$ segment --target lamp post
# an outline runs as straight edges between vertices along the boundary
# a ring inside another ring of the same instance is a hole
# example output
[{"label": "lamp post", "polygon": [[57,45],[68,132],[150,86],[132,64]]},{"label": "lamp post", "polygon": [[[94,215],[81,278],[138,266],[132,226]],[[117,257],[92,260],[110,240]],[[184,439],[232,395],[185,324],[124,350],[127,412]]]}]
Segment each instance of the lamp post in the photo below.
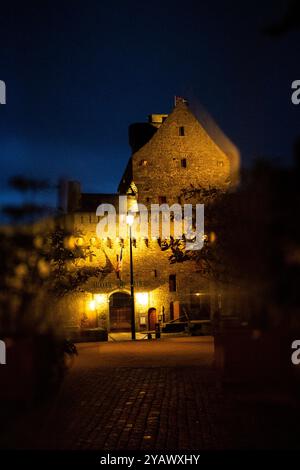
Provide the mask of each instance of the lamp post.
[{"label": "lamp post", "polygon": [[136,340],[135,321],[135,312],[134,291],[134,280],[133,265],[132,244],[132,227],[134,220],[134,216],[133,214],[129,212],[126,219],[127,223],[129,227],[130,249],[130,285],[131,297],[130,301],[131,313],[131,334],[132,340]]}]

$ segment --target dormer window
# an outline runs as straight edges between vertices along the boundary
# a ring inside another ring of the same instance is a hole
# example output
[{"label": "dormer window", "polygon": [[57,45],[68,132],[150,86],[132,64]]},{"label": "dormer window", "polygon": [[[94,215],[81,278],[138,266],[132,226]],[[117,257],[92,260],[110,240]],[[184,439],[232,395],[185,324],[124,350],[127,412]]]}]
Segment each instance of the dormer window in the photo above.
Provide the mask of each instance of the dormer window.
[{"label": "dormer window", "polygon": [[177,288],[176,283],[176,274],[172,274],[170,275],[169,276],[169,292],[176,292]]},{"label": "dormer window", "polygon": [[187,160],[188,159],[185,158],[181,159],[181,168],[187,168]]},{"label": "dormer window", "polygon": [[148,162],[148,161],[144,159],[140,161],[140,166],[147,166]]},{"label": "dormer window", "polygon": [[184,126],[181,126],[178,128],[179,132],[179,136],[185,136],[185,130]]},{"label": "dormer window", "polygon": [[217,162],[217,166],[219,167],[223,167],[224,166],[224,162],[221,160]]}]

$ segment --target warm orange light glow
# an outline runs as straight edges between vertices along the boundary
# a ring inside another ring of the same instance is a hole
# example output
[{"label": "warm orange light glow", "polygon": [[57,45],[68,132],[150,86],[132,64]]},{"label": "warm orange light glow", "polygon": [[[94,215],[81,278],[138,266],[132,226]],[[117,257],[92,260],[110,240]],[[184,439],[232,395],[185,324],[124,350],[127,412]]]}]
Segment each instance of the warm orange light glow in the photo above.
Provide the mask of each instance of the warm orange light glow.
[{"label": "warm orange light glow", "polygon": [[94,311],[95,311],[96,307],[96,301],[94,300],[90,300],[88,303],[89,310]]},{"label": "warm orange light glow", "polygon": [[75,249],[76,243],[76,241],[74,237],[73,236],[69,236],[64,238],[64,248],[71,250]]},{"label": "warm orange light glow", "polygon": [[76,245],[78,246],[82,246],[84,242],[84,241],[82,237],[78,237],[76,240]]},{"label": "warm orange light glow", "polygon": [[106,298],[105,294],[95,294],[94,297],[94,299],[97,304],[101,304],[106,302]]},{"label": "warm orange light glow", "polygon": [[217,237],[216,236],[215,232],[211,231],[213,232],[210,232],[210,242],[213,243],[215,242]]},{"label": "warm orange light glow", "polygon": [[147,306],[148,302],[148,293],[146,292],[144,293],[136,293],[136,299],[137,303],[141,305],[142,306]]},{"label": "warm orange light glow", "polygon": [[49,276],[50,272],[50,267],[48,262],[47,262],[42,258],[38,261],[37,265],[40,276],[44,278]]}]

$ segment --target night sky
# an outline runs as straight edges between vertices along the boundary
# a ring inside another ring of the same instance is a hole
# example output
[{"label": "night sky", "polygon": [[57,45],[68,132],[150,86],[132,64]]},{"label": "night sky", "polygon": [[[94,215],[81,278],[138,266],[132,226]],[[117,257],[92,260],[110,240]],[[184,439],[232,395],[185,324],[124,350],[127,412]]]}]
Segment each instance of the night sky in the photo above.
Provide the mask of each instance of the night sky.
[{"label": "night sky", "polygon": [[239,2],[225,1],[175,1],[169,2],[64,0],[31,2],[0,2],[0,79],[7,83],[7,105],[0,105],[0,128],[1,188],[0,203],[15,200],[6,182],[10,176],[20,174],[48,179],[54,183],[61,177],[80,180],[86,192],[115,192],[130,153],[127,135],[128,124],[144,120],[150,112],[170,112],[175,94],[187,97],[193,103],[199,103],[210,113],[222,129],[240,149],[243,163],[248,165],[256,156],[263,156],[287,163],[292,162],[292,148],[295,138],[299,134],[300,106],[291,104],[291,82],[300,78],[300,35],[293,31],[276,38],[263,34],[262,29],[284,16],[286,1]]}]

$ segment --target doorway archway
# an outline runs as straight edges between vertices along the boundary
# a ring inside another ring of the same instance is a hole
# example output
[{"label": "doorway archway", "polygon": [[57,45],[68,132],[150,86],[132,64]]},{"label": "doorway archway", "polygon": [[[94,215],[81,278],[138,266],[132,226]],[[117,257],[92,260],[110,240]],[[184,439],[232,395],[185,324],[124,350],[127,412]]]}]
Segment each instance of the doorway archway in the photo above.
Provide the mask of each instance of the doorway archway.
[{"label": "doorway archway", "polygon": [[148,328],[150,331],[155,330],[155,326],[157,322],[157,313],[156,308],[152,307],[153,308],[149,308],[148,313]]},{"label": "doorway archway", "polygon": [[131,320],[130,295],[125,292],[116,292],[110,295],[109,302],[109,311],[110,327],[110,331],[131,331]]}]

